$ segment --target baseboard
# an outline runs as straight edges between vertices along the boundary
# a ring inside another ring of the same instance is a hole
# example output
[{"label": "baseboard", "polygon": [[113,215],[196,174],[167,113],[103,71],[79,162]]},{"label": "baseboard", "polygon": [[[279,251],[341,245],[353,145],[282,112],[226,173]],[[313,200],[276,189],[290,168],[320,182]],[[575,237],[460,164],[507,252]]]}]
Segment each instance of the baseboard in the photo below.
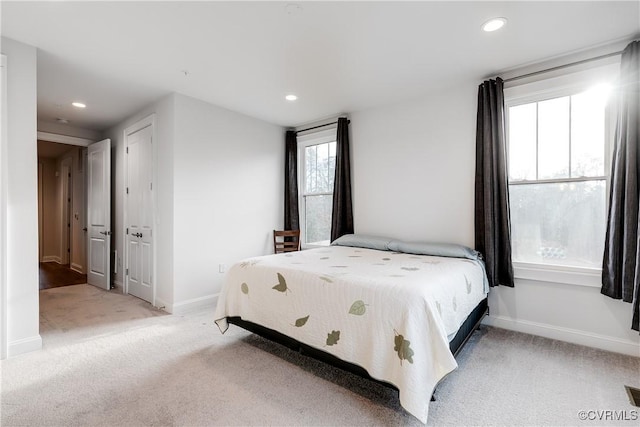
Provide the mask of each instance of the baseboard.
[{"label": "baseboard", "polygon": [[59,264],[61,264],[61,258],[58,256],[45,256],[42,258],[42,262],[44,263],[49,262],[55,262]]},{"label": "baseboard", "polygon": [[35,336],[26,338],[8,343],[7,348],[7,357],[13,357],[22,354],[42,349],[42,339],[40,335]]},{"label": "baseboard", "polygon": [[83,266],[75,263],[71,263],[70,265],[70,269],[77,272],[81,274],[84,274],[84,271]]},{"label": "baseboard", "polygon": [[168,306],[164,309],[170,313],[180,315],[192,310],[207,307],[211,307],[212,313],[215,308],[219,294],[213,294],[201,297],[183,301],[176,303],[172,305],[170,310],[167,310]]},{"label": "baseboard", "polygon": [[490,315],[485,317],[481,324],[549,338],[600,349],[637,357],[640,355],[640,343],[587,332],[578,330],[523,320],[519,320],[501,316]]}]

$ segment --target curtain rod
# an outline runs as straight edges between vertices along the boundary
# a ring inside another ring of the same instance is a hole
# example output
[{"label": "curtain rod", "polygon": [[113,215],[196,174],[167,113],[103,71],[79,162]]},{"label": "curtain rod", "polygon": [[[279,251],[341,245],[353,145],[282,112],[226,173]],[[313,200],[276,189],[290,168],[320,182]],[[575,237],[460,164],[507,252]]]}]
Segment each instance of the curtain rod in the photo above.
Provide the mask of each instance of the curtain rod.
[{"label": "curtain rod", "polygon": [[[316,126],[309,128],[295,131],[296,135],[298,133],[316,129],[336,124],[339,123],[336,121],[334,122],[328,123],[321,125]],[[347,120],[347,124],[349,124],[351,120]]]},{"label": "curtain rod", "polygon": [[578,65],[614,56],[620,55],[623,52],[621,51],[611,53],[602,55],[586,59],[545,69],[517,76],[503,80],[504,84],[505,83],[541,74]]}]

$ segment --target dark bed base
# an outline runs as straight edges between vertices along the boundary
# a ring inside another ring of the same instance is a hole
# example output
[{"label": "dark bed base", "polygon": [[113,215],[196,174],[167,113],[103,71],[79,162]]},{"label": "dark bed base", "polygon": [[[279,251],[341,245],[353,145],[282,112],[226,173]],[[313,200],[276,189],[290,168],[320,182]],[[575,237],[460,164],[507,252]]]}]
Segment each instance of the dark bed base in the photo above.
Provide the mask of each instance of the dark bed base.
[{"label": "dark bed base", "polygon": [[[227,317],[229,323],[236,325],[272,341],[279,343],[293,350],[349,372],[392,388],[397,389],[394,385],[371,377],[363,367],[342,360],[333,355],[318,349],[309,346],[281,333],[249,321],[242,320],[240,317]],[[488,301],[485,297],[466,319],[455,336],[450,342],[450,349],[455,357],[458,354],[471,335],[479,326],[485,314],[488,314]]]}]

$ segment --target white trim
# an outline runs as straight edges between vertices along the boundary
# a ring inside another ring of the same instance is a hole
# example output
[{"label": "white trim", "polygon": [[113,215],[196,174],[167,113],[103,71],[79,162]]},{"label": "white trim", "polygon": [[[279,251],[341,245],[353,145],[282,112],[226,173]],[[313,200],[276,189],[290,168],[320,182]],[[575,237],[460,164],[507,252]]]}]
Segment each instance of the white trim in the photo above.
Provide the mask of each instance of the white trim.
[{"label": "white trim", "polygon": [[59,264],[62,264],[61,259],[59,256],[51,255],[47,255],[49,256],[43,256],[43,257],[41,262],[46,263],[51,262],[55,262]]},{"label": "white trim", "polygon": [[7,353],[7,357],[14,357],[22,354],[39,350],[42,348],[42,339],[40,335],[30,337],[11,342],[8,345]]},{"label": "white trim", "polygon": [[587,332],[573,329],[554,326],[547,324],[515,319],[504,316],[498,316],[490,315],[483,319],[482,324],[500,328],[562,341],[628,355],[636,357],[640,354],[640,343]]},{"label": "white trim", "polygon": [[[575,95],[605,80],[611,80],[619,71],[619,57],[614,59],[608,58],[604,64],[600,62],[589,64],[589,68],[576,70],[568,69],[559,70],[552,75],[539,76],[532,80],[514,81],[504,89],[505,105],[505,122],[507,138],[507,157],[509,150],[509,108],[528,103],[539,102],[549,99]],[[601,287],[601,269],[559,265],[526,263],[513,261],[515,278],[531,280],[541,282],[549,282],[580,286]],[[544,184],[553,181],[571,182],[582,181],[605,181],[605,187],[608,194],[610,175],[609,175],[613,136],[611,132],[612,121],[613,117],[609,108],[605,112],[605,119],[604,176],[592,177],[569,178],[558,180],[536,180],[508,182],[508,185]],[[608,204],[608,195],[605,199]]]},{"label": "white trim", "polygon": [[70,265],[70,269],[77,272],[81,274],[84,274],[84,270],[82,265],[74,263],[71,263]]},{"label": "white trim", "polygon": [[43,165],[42,160],[38,157],[38,237],[39,245],[38,243],[39,256],[38,254],[39,259],[43,259],[44,249],[44,241],[43,234],[44,226],[43,224],[44,220],[43,183]]},{"label": "white trim", "polygon": [[188,312],[195,309],[203,308],[208,307],[215,308],[219,295],[219,293],[191,299],[176,303],[173,304],[169,311],[167,306],[165,304],[165,310],[175,315],[180,315]]},{"label": "white trim", "polygon": [[[128,127],[123,131],[124,151],[123,183],[124,183],[122,196],[123,202],[123,221],[121,233],[123,245],[122,261],[123,263],[123,293],[128,293],[128,277],[126,273],[128,266],[128,250],[126,238],[126,230],[128,226],[127,211],[128,207],[126,190],[128,179],[128,162],[126,156],[126,151],[128,148],[128,136],[151,125],[152,133],[152,139],[151,143],[152,147],[152,183],[158,183],[157,158],[157,132],[155,113],[151,114]],[[151,191],[152,215],[152,273],[151,277],[152,287],[152,299],[151,303],[154,307],[157,306],[156,300],[157,256],[157,241],[156,237],[157,219],[157,200],[156,195],[157,191],[157,187]]]},{"label": "white trim", "polygon": [[[298,200],[301,248],[306,249],[328,246],[316,243],[306,243],[306,238],[305,234],[306,230],[305,190],[306,185],[305,178],[305,169],[306,161],[305,156],[306,148],[311,146],[336,142],[337,138],[337,123],[318,130],[310,131],[301,136],[297,136],[297,147],[298,153],[297,157],[298,165],[297,169],[298,173]],[[332,195],[334,191],[326,193],[315,193],[312,195]]]},{"label": "white trim", "polygon": [[45,141],[77,146],[87,147],[96,141],[91,140],[89,139],[63,135],[47,132],[37,131],[37,139]]},{"label": "white trim", "polygon": [[549,264],[534,264],[517,262],[513,262],[514,272],[515,279],[523,279],[542,282],[549,282],[563,284],[592,287],[601,288],[601,269],[589,268],[581,268],[565,266],[557,266]]},{"label": "white trim", "polygon": [[0,58],[0,360],[7,358],[8,339],[7,318],[7,238],[7,187],[8,183],[7,135],[7,81],[7,57],[1,53]]}]

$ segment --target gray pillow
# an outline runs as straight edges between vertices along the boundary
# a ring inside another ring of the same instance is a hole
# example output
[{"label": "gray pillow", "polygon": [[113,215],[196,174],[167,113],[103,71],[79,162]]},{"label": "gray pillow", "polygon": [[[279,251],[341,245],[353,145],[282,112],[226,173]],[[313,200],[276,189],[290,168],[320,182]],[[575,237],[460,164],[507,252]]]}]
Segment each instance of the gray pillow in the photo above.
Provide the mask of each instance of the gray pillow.
[{"label": "gray pillow", "polygon": [[382,237],[357,234],[348,234],[340,237],[332,242],[331,245],[339,246],[356,247],[380,250],[388,250],[388,245],[393,239]]},{"label": "gray pillow", "polygon": [[427,255],[447,257],[464,258],[475,260],[480,259],[480,255],[477,251],[462,245],[447,243],[421,242],[405,242],[394,240],[388,244],[388,249],[392,251],[421,255]]}]

